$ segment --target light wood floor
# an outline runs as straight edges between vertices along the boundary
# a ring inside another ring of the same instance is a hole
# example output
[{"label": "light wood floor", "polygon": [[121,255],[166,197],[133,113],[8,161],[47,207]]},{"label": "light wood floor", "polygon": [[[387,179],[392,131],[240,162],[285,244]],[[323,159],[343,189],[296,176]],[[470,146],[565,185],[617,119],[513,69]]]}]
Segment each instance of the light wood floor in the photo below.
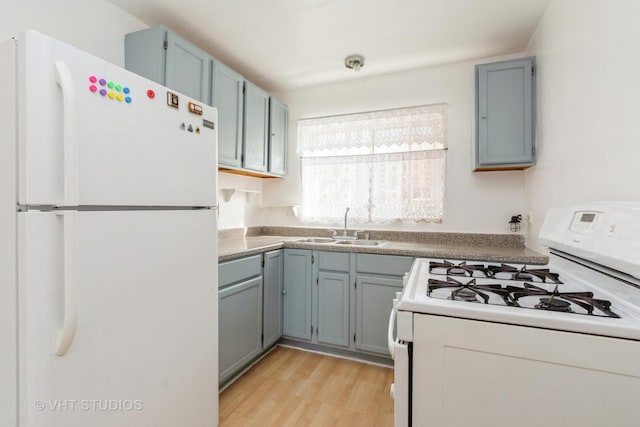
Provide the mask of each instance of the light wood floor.
[{"label": "light wood floor", "polygon": [[393,369],[283,347],[278,347],[229,387],[220,396],[220,427],[243,426],[393,426],[393,402],[389,395],[389,387],[393,380]]}]

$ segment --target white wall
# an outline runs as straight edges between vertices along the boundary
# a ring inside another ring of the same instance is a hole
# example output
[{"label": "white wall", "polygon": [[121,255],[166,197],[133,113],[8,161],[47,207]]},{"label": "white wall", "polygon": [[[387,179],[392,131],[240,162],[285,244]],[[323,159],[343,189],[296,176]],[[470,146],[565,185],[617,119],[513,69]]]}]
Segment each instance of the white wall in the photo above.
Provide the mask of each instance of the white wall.
[{"label": "white wall", "polygon": [[34,29],[66,42],[79,48],[120,66],[124,66],[124,35],[129,32],[139,30],[148,26],[105,0],[0,0],[0,41],[9,38],[26,29]]},{"label": "white wall", "polygon": [[[277,94],[289,107],[289,138],[288,175],[285,180],[263,182],[263,201],[266,206],[281,206],[299,203],[300,185],[299,160],[296,154],[297,119],[435,103],[448,103],[448,140],[446,193],[444,222],[440,224],[429,224],[419,223],[414,225],[392,224],[380,227],[387,229],[496,233],[509,233],[508,221],[513,214],[524,213],[524,175],[523,171],[473,173],[472,145],[474,137],[473,121],[474,109],[474,64],[506,58],[502,57],[440,66],[308,88]],[[290,209],[278,208],[266,208],[261,212],[260,221],[270,225],[302,225],[292,217]],[[366,66],[361,72],[366,75]]]},{"label": "white wall", "polygon": [[538,73],[538,165],[525,173],[525,189],[527,210],[533,214],[529,240],[533,247],[537,245],[536,237],[546,210],[551,207],[603,200],[640,200],[640,79],[638,75],[640,68],[640,26],[637,21],[640,11],[640,3],[636,0],[553,0],[530,41],[528,50],[537,55]]},{"label": "white wall", "polygon": [[[261,205],[261,201],[262,179],[219,172],[218,174],[219,200],[220,212],[218,224],[220,229],[243,227],[247,226],[248,222],[248,218],[252,217],[256,208]],[[253,225],[263,225],[258,217]],[[229,193],[230,188],[236,191],[232,193]]]}]

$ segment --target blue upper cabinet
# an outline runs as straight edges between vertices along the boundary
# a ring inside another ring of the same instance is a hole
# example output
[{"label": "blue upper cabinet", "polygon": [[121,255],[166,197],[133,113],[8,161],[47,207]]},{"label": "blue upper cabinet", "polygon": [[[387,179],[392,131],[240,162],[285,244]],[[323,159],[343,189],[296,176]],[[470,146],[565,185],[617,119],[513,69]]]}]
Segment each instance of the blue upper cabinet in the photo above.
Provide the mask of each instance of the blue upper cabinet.
[{"label": "blue upper cabinet", "polygon": [[209,104],[210,87],[211,77],[211,58],[208,54],[171,31],[167,31],[166,68],[166,86],[172,88],[189,96]]},{"label": "blue upper cabinet", "polygon": [[268,162],[268,137],[269,115],[269,95],[251,82],[245,80],[244,103],[244,136],[243,167],[252,171],[263,172],[267,172]]},{"label": "blue upper cabinet", "polygon": [[270,173],[282,176],[286,175],[287,140],[288,124],[288,111],[287,106],[273,97],[270,97],[269,104],[270,113],[269,116],[269,157],[268,161],[269,167],[268,169]]},{"label": "blue upper cabinet", "polygon": [[210,103],[211,65],[211,56],[164,26],[159,26],[127,34],[125,38],[125,68],[186,95],[208,104]]},{"label": "blue upper cabinet", "polygon": [[286,106],[255,85],[245,80],[243,76],[166,27],[161,25],[125,35],[125,67],[129,70],[217,108],[218,112],[218,169],[225,172],[260,177],[283,177],[286,173],[287,140],[288,128],[288,110]]},{"label": "blue upper cabinet", "polygon": [[476,67],[476,170],[501,170],[524,169],[534,165],[536,160],[535,147],[535,57],[529,57],[520,59],[480,65]]},{"label": "blue upper cabinet", "polygon": [[218,108],[218,145],[219,165],[237,168],[242,166],[243,118],[243,109],[244,101],[243,97],[244,79],[241,75],[217,60],[213,60],[213,74],[212,105]]}]

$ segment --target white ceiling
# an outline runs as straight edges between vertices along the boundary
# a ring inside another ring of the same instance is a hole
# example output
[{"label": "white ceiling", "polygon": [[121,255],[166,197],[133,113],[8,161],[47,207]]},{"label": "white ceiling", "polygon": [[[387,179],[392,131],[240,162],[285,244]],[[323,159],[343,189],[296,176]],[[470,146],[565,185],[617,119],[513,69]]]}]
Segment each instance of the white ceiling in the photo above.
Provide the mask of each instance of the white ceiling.
[{"label": "white ceiling", "polygon": [[[268,91],[276,91],[457,61],[522,52],[551,0],[208,0],[109,0],[150,26],[164,24]],[[344,67],[344,58],[350,54],[362,54],[366,57],[364,69],[357,73]]]}]

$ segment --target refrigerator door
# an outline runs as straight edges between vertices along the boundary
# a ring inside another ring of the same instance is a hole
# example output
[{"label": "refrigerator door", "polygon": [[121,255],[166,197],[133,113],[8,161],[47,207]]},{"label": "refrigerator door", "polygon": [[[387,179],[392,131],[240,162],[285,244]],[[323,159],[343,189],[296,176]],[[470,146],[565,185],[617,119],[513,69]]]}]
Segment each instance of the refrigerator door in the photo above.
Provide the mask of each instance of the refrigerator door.
[{"label": "refrigerator door", "polygon": [[19,144],[19,203],[27,205],[92,206],[215,206],[217,195],[217,110],[61,42],[33,31],[26,31],[18,42]]},{"label": "refrigerator door", "polygon": [[217,426],[218,408],[217,246],[216,211],[202,210],[27,212],[18,214],[19,334],[19,405],[20,425],[32,427],[138,427]]}]

